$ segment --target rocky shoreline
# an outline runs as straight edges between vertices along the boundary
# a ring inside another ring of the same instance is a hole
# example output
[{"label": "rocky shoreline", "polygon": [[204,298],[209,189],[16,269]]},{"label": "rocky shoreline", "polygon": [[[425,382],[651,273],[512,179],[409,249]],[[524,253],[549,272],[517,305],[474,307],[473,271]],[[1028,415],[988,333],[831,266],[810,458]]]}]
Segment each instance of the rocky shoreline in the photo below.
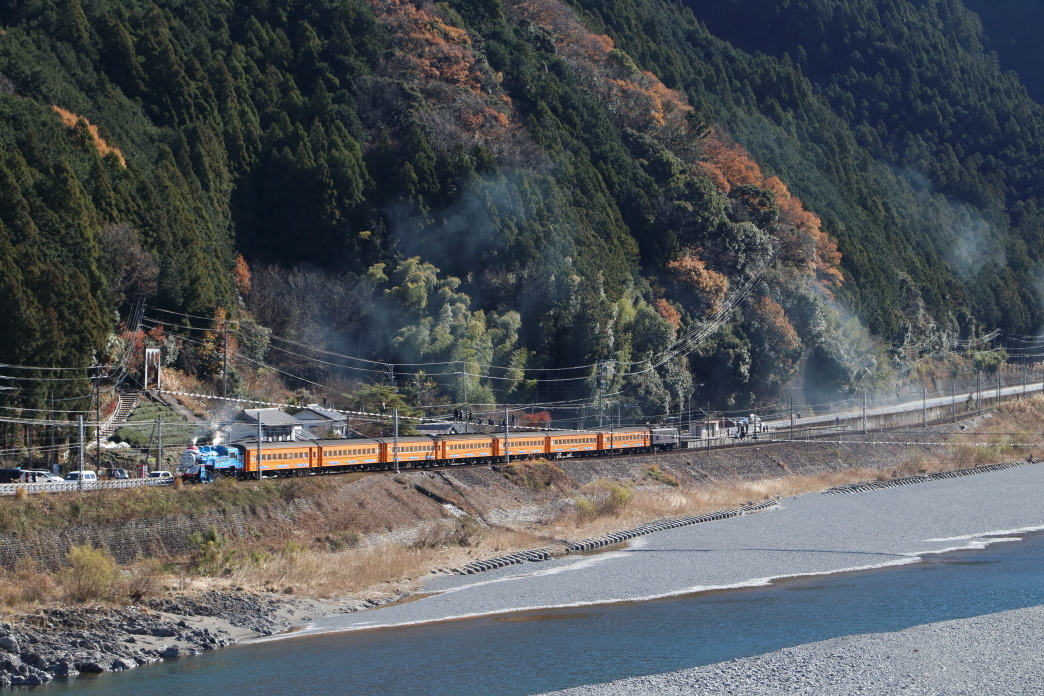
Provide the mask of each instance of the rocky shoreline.
[{"label": "rocky shoreline", "polygon": [[206,591],[152,599],[135,606],[119,607],[45,608],[33,613],[11,617],[7,623],[0,623],[0,687],[41,685],[57,679],[66,679],[89,673],[119,672],[163,660],[196,655],[245,640],[282,633],[319,615],[350,613],[402,600],[406,594],[398,593],[377,599],[352,600],[337,604],[277,595],[230,591]]},{"label": "rocky shoreline", "polygon": [[40,685],[58,678],[71,678],[83,673],[122,671],[164,659],[200,654],[204,651],[232,644],[235,640],[228,631],[207,626],[195,627],[187,621],[135,606],[124,608],[70,609],[44,609],[34,614],[22,616],[11,623],[0,624],[0,686]]}]

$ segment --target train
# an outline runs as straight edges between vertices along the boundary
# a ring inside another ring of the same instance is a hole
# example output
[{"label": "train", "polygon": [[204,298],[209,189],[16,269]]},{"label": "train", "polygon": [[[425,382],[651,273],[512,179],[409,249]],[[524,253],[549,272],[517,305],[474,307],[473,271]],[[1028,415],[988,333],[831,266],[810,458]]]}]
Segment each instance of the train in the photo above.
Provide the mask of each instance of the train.
[{"label": "train", "polygon": [[524,459],[556,459],[672,450],[681,444],[679,428],[631,427],[606,430],[569,431],[516,431],[509,434],[464,434],[399,437],[397,444],[393,438],[311,440],[262,442],[259,453],[257,443],[239,442],[226,446],[189,446],[182,455],[178,471],[189,480],[211,481],[220,476],[243,478],[275,477],[356,471],[388,470],[394,468],[423,468],[469,464],[491,464]]}]

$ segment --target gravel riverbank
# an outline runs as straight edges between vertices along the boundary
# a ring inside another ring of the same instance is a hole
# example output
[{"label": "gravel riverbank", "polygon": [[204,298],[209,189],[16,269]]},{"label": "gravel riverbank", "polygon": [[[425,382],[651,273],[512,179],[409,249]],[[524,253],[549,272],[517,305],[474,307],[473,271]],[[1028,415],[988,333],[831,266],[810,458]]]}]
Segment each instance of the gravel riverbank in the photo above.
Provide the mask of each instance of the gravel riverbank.
[{"label": "gravel riverbank", "polygon": [[683,695],[806,696],[861,694],[890,694],[966,696],[1044,694],[1044,608],[1040,606],[969,618],[923,625],[896,632],[850,636],[793,647],[762,655],[676,672],[628,679],[554,692],[558,696],[670,696]]}]

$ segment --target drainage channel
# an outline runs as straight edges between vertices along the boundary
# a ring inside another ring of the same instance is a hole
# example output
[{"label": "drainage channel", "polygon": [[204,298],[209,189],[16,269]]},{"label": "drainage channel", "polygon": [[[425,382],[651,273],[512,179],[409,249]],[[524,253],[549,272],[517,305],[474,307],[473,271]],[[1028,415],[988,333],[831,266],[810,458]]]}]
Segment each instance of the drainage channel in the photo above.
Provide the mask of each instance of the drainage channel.
[{"label": "drainage channel", "polygon": [[[731,518],[762,511],[774,507],[777,501],[767,501],[762,503],[746,505],[741,507],[699,516],[660,520],[644,524],[634,528],[580,541],[569,545],[565,550],[565,554],[581,553],[626,541],[636,537],[686,526]],[[472,562],[458,568],[447,570],[448,574],[465,575],[479,573],[521,563],[546,561],[562,553],[561,547],[547,547],[500,557]]]},{"label": "drainage channel", "polygon": [[940,480],[957,478],[1019,467],[1028,464],[1038,463],[1040,461],[1031,457],[1024,460],[987,465],[983,466],[887,480],[852,484],[826,490],[821,494],[828,495],[849,494],[867,492]]}]

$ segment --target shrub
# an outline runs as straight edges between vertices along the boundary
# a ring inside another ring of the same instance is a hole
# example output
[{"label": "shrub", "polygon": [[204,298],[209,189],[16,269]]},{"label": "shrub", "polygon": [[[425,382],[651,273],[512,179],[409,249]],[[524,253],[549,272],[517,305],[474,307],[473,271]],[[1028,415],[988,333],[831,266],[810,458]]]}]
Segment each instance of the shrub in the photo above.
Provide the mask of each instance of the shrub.
[{"label": "shrub", "polygon": [[70,566],[67,572],[68,586],[70,598],[76,601],[110,599],[115,595],[120,577],[120,571],[116,562],[107,550],[94,548],[88,543],[83,545],[75,546],[68,553],[66,559]]},{"label": "shrub", "polygon": [[324,544],[333,552],[337,552],[356,547],[360,540],[359,534],[351,530],[347,531],[341,531],[318,538],[317,541]]},{"label": "shrub", "polygon": [[468,547],[473,545],[480,534],[481,529],[477,521],[470,516],[455,518],[451,524],[438,524],[424,531],[410,547],[416,549],[435,549],[450,546]]},{"label": "shrub", "polygon": [[32,557],[24,556],[16,562],[13,570],[9,572],[0,571],[0,596],[5,604],[11,606],[18,606],[28,603],[37,604],[52,600],[55,590],[54,575],[45,571]]},{"label": "shrub", "polygon": [[233,562],[238,550],[229,547],[226,540],[219,534],[215,527],[212,525],[202,532],[195,532],[189,536],[189,541],[195,548],[190,559],[190,568],[203,576],[217,576],[231,572],[235,567]]},{"label": "shrub", "polygon": [[630,488],[626,485],[602,479],[585,487],[586,495],[578,497],[573,500],[577,514],[582,518],[592,519],[606,515],[619,513],[630,501],[633,494]]},{"label": "shrub", "polygon": [[680,482],[677,477],[662,470],[658,465],[654,464],[649,467],[646,471],[646,474],[651,478],[663,484],[673,487],[678,487]]},{"label": "shrub", "polygon": [[562,468],[545,460],[540,460],[533,462],[522,462],[506,465],[502,470],[505,477],[516,485],[533,490],[543,490],[552,488],[565,482],[569,478]]},{"label": "shrub", "polygon": [[131,570],[127,585],[128,594],[133,600],[137,601],[154,596],[160,588],[160,579],[163,573],[163,564],[157,559],[140,559]]}]

